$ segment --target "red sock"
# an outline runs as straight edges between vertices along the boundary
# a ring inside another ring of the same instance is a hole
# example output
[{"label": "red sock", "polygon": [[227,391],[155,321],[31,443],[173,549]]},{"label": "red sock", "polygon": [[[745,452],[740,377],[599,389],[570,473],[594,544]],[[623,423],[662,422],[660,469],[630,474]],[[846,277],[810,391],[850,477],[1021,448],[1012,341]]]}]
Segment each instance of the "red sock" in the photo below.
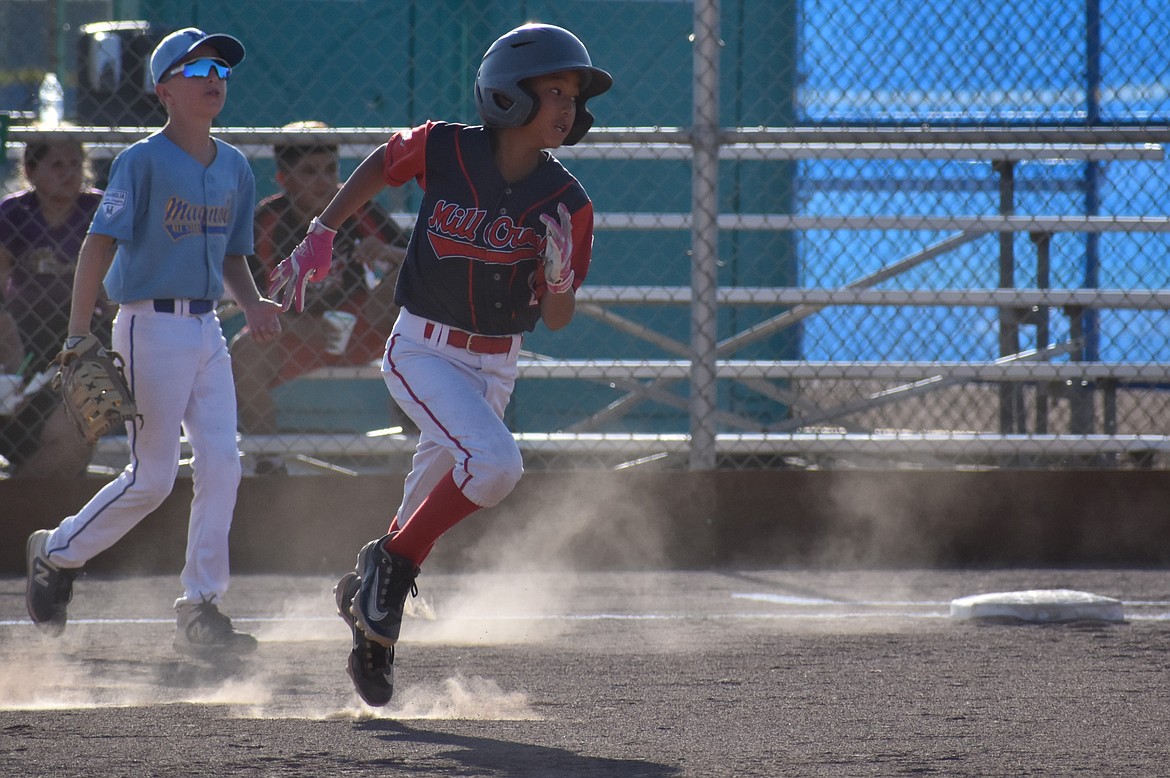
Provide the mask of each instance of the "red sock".
[{"label": "red sock", "polygon": [[481,507],[464,496],[449,473],[440,481],[393,538],[386,545],[387,550],[411,560],[416,566],[420,566],[439,537],[457,523]]}]

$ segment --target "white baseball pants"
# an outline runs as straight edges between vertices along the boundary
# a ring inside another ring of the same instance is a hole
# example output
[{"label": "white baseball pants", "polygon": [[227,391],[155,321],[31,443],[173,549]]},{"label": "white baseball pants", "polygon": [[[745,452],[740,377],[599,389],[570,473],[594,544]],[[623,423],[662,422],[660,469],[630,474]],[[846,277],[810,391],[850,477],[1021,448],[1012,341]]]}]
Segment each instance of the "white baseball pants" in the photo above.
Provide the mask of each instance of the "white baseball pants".
[{"label": "white baseball pants", "polygon": [[114,324],[112,347],[126,359],[126,375],[140,414],[138,424],[127,424],[131,459],[120,475],[97,493],[78,513],[65,519],[51,535],[46,548],[51,562],[65,568],[76,568],[114,544],[165,500],[173,489],[180,459],[180,429],[185,433],[193,451],[193,499],[190,512],[185,565],[179,578],[185,592],[175,605],[224,596],[229,585],[229,534],[241,472],[236,432],[237,408],[229,352],[216,313],[189,314],[183,300],[176,301],[176,313],[157,312],[152,300],[122,305]]},{"label": "white baseball pants", "polygon": [[448,328],[401,310],[389,340],[382,364],[382,373],[393,399],[420,429],[420,437],[404,487],[404,497],[398,512],[399,524],[404,524],[448,470],[465,496],[481,507],[495,506],[511,492],[524,473],[520,449],[502,419],[515,384],[521,337],[514,335],[511,351],[500,354],[479,354],[447,344]]}]

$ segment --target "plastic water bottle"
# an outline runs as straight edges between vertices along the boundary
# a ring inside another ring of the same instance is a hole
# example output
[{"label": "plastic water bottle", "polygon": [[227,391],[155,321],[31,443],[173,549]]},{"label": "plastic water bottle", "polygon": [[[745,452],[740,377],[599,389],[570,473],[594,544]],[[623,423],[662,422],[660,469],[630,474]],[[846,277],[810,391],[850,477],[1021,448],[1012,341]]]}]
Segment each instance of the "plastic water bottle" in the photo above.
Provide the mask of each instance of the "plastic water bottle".
[{"label": "plastic water bottle", "polygon": [[55,73],[49,72],[44,77],[38,91],[39,114],[38,120],[41,125],[48,127],[58,127],[64,117],[64,91]]}]

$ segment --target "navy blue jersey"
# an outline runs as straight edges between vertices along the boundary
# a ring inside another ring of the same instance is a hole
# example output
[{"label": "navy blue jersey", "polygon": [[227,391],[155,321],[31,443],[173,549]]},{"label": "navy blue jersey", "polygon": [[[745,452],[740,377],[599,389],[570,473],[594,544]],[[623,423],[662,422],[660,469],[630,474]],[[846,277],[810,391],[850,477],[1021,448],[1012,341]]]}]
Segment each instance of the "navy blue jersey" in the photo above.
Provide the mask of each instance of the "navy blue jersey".
[{"label": "navy blue jersey", "polygon": [[393,135],[386,146],[383,174],[386,183],[398,187],[413,179],[424,189],[424,197],[396,289],[396,303],[416,315],[471,332],[492,335],[510,335],[533,330],[540,317],[540,300],[546,292],[541,261],[546,229],[539,217],[546,212],[556,219],[557,203],[564,203],[572,215],[574,287],[579,287],[588,273],[593,237],[593,206],[581,184],[547,151],[537,169],[522,181],[509,184],[501,176],[494,160],[489,129],[431,121],[425,125]]}]

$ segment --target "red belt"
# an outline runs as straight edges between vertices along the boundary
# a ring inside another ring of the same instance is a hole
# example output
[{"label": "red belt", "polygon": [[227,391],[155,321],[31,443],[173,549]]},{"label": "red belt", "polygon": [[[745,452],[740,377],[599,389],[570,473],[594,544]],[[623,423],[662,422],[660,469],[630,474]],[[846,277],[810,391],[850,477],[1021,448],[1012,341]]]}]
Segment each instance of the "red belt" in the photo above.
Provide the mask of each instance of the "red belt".
[{"label": "red belt", "polygon": [[[466,349],[469,353],[498,355],[507,353],[513,348],[513,336],[491,336],[467,332],[453,328],[448,328],[445,343],[452,347]],[[436,324],[429,322],[424,326],[424,338],[432,337]]]}]

